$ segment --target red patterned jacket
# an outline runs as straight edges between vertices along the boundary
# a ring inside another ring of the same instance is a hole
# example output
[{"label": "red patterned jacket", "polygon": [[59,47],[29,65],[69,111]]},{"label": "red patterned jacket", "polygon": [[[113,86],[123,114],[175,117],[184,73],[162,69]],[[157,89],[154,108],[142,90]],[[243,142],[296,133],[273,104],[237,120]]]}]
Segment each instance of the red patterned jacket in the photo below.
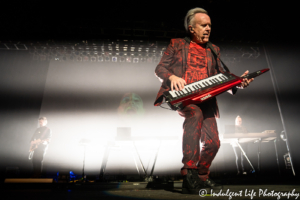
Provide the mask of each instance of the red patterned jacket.
[{"label": "red patterned jacket", "polygon": [[[169,78],[172,74],[182,78],[185,73],[187,66],[187,60],[189,48],[189,42],[182,38],[178,38],[176,39],[172,39],[166,50],[163,55],[160,62],[154,71],[156,75],[162,83],[161,87],[157,95],[154,105],[157,106],[161,105],[163,98],[163,92],[170,90],[170,83]],[[212,76],[217,74],[216,65],[217,65],[220,71],[224,72],[219,59],[220,55],[220,50],[218,46],[212,45],[214,49],[217,52],[218,56],[217,62],[211,51],[207,46],[206,51],[208,59],[207,58],[208,72],[208,76]],[[215,97],[209,100],[208,105],[212,107],[216,117],[219,118],[219,113],[216,99]],[[237,90],[232,90],[234,94]]]}]

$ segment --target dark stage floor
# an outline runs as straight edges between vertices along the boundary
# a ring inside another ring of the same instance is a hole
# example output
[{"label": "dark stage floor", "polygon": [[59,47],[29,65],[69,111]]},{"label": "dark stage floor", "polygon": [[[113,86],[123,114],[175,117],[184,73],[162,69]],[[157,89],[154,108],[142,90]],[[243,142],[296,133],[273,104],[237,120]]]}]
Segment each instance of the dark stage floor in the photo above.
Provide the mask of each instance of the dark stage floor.
[{"label": "dark stage floor", "polygon": [[[300,181],[295,177],[273,176],[275,177],[261,177],[228,177],[220,179],[214,179],[218,182],[223,184],[223,188],[220,194],[220,190],[212,190],[213,193],[204,197],[200,197],[199,195],[192,195],[182,194],[181,189],[182,181],[156,181],[148,183],[146,182],[97,182],[89,183],[85,182],[67,183],[1,183],[1,199],[32,199],[30,200],[41,199],[51,200],[56,199],[198,199],[205,198],[216,199],[299,199],[300,187]],[[286,196],[290,193],[289,198]],[[277,198],[279,194],[281,198]]]}]

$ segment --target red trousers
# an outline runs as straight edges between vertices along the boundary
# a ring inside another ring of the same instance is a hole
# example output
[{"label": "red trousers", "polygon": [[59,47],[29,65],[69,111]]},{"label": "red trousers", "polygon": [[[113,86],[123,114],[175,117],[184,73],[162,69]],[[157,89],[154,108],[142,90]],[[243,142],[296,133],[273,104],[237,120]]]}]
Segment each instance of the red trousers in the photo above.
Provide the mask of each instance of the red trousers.
[{"label": "red trousers", "polygon": [[[182,144],[183,156],[182,162],[184,165],[181,171],[182,176],[187,174],[187,169],[198,169],[199,176],[201,180],[205,181],[210,173],[209,168],[214,158],[218,151],[220,144],[216,120],[213,111],[211,107],[209,107],[205,104],[195,105],[192,104],[177,112],[185,119],[183,126],[184,131],[183,136],[183,142]],[[200,151],[200,140],[202,145],[202,149]]]}]

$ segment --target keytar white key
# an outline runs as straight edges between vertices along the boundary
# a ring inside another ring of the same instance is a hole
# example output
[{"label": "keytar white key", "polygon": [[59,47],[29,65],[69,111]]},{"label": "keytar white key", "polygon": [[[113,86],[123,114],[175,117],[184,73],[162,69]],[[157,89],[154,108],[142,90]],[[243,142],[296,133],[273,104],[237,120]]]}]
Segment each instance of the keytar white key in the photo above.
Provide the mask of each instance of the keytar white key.
[{"label": "keytar white key", "polygon": [[177,97],[177,96],[174,91],[169,91],[169,92],[173,98]]}]

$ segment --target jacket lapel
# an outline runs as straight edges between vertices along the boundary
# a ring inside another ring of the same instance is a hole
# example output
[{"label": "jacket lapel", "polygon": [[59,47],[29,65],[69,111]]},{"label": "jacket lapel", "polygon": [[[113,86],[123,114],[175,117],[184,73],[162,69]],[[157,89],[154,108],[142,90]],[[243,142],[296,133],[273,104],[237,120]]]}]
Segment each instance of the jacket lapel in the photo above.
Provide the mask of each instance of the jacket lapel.
[{"label": "jacket lapel", "polygon": [[189,48],[190,40],[187,36],[186,38],[184,38],[186,42],[185,43],[182,50],[182,65],[183,69],[182,70],[184,76],[187,66],[187,61]]}]

